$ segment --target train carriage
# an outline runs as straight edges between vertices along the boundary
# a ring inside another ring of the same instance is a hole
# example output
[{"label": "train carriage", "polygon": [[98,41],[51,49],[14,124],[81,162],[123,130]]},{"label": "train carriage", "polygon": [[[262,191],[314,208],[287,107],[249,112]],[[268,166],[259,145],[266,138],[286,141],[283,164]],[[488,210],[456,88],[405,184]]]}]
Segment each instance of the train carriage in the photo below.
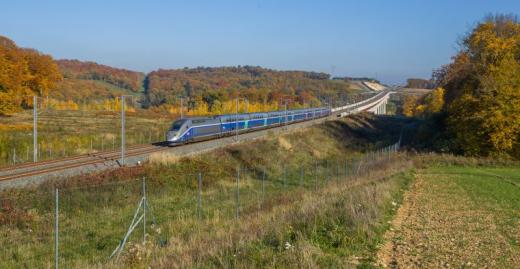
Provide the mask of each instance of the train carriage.
[{"label": "train carriage", "polygon": [[167,134],[167,142],[171,145],[181,144],[193,141],[205,140],[210,138],[236,134],[238,129],[239,133],[267,128],[313,119],[330,115],[331,111],[330,108],[312,108],[310,109],[300,109],[294,110],[276,111],[260,113],[232,114],[209,117],[195,117],[178,120],[173,123]]},{"label": "train carriage", "polygon": [[252,113],[251,112],[250,117],[248,124],[248,129],[260,128],[261,127],[267,126],[267,120],[268,114],[266,113]]}]

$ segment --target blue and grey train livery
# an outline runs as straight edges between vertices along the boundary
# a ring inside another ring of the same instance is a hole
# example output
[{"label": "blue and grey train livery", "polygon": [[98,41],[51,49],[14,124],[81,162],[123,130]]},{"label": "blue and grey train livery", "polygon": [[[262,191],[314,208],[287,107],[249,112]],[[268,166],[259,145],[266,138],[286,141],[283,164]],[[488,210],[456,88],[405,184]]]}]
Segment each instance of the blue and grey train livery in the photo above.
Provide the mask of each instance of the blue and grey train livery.
[{"label": "blue and grey train livery", "polygon": [[331,108],[315,108],[268,112],[260,113],[234,114],[230,114],[207,117],[194,117],[182,119],[175,121],[167,133],[167,142],[171,145],[181,144],[194,141],[204,140],[212,138],[225,136],[243,132],[266,128],[324,117],[331,114]]}]

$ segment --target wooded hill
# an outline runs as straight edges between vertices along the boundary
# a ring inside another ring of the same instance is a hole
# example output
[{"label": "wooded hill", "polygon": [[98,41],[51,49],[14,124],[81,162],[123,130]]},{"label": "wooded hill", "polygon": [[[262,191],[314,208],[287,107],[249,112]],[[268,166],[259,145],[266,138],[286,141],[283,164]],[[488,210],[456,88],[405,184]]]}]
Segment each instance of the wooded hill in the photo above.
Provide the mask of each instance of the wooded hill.
[{"label": "wooded hill", "polygon": [[29,49],[20,48],[10,39],[0,36],[0,114],[10,114],[32,106],[32,95],[47,96],[68,104],[101,103],[108,99],[125,94],[137,96],[144,108],[165,109],[170,111],[175,107],[179,106],[181,97],[185,99],[185,107],[191,110],[203,107],[200,111],[211,113],[218,111],[225,111],[235,97],[245,98],[259,109],[278,107],[283,103],[289,103],[291,107],[314,106],[329,104],[333,105],[346,102],[348,93],[355,91],[348,80],[338,79],[331,79],[329,74],[316,72],[294,71],[279,71],[253,66],[221,67],[203,67],[166,70],[160,69],[145,75],[144,73],[112,67],[91,62],[84,62],[77,60],[53,60],[51,56]]},{"label": "wooded hill", "polygon": [[125,94],[139,95],[143,90],[143,82],[145,75],[144,73],[124,69],[116,68],[91,62],[84,62],[76,60],[57,60],[56,62],[64,79],[57,84],[51,96],[58,99],[65,100],[71,100],[77,102],[94,102],[99,100],[113,98]]},{"label": "wooded hill", "polygon": [[142,84],[144,77],[144,73],[116,68],[91,62],[83,62],[76,60],[57,60],[56,62],[65,79],[100,80],[116,86],[136,92],[142,90]]},{"label": "wooded hill", "polygon": [[288,99],[293,102],[317,105],[321,103],[342,99],[350,91],[349,83],[345,81],[331,80],[329,75],[324,73],[297,71],[277,71],[254,66],[239,66],[235,67],[224,67],[210,68],[200,67],[192,69],[159,70],[151,72],[146,79],[145,86],[146,106],[159,106],[163,104],[176,103],[181,95],[194,101],[202,99],[211,107],[215,101],[223,102],[238,96],[247,98],[249,102],[257,102],[268,103],[279,102],[283,99]]}]

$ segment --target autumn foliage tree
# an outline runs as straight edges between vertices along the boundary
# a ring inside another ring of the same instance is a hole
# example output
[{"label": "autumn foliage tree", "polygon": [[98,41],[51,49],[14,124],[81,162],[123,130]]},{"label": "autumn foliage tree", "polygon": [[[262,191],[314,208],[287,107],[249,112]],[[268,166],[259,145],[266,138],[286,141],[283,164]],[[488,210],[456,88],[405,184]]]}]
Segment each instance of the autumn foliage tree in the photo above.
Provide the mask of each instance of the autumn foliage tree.
[{"label": "autumn foliage tree", "polygon": [[413,117],[415,113],[415,108],[417,104],[417,97],[416,97],[412,95],[406,95],[404,98],[404,100],[402,108],[402,112],[405,116],[409,117]]},{"label": "autumn foliage tree", "polygon": [[414,88],[431,89],[433,88],[434,84],[432,80],[428,80],[417,78],[409,78],[408,80],[407,78],[407,83],[406,87],[409,88]]},{"label": "autumn foliage tree", "polygon": [[142,88],[143,80],[145,75],[143,73],[119,68],[116,68],[92,62],[84,62],[76,60],[57,60],[56,62],[65,79],[94,80],[103,81],[116,86],[136,92],[140,91]]},{"label": "autumn foliage tree", "polygon": [[17,47],[13,41],[0,35],[0,115],[4,115],[11,114],[18,111],[24,107],[32,106],[32,96],[35,95],[41,96],[46,95],[53,89],[55,85],[62,77],[57,66],[51,57],[40,53],[31,49],[25,49]]},{"label": "autumn foliage tree", "polygon": [[458,145],[463,152],[470,155],[485,155],[518,152],[520,133],[520,24],[516,17],[508,15],[490,16],[476,26],[471,33],[464,38],[461,51],[453,59],[452,63],[443,67],[434,74],[437,82],[446,89],[446,107],[448,114],[447,126],[453,134]]},{"label": "autumn foliage tree", "polygon": [[[323,73],[296,71],[277,71],[254,66],[238,66],[236,67],[217,67],[213,68],[207,67],[189,68],[170,70],[159,69],[148,74],[145,83],[145,105],[151,107],[178,103],[180,96],[184,97],[189,109],[193,109],[197,106],[203,106],[207,105],[210,111],[217,108],[214,104],[221,104],[239,96],[246,98],[252,103],[272,103],[279,102],[281,98],[288,98],[295,103],[317,106],[325,100],[339,100],[350,91],[349,83],[341,80],[331,80],[330,75]],[[205,105],[199,103],[205,101]]]},{"label": "autumn foliage tree", "polygon": [[444,102],[445,90],[442,88],[436,88],[425,95],[420,97],[413,95],[405,95],[402,108],[402,112],[405,116],[410,117],[423,117],[421,118],[429,117],[435,114],[440,112],[444,106]]}]

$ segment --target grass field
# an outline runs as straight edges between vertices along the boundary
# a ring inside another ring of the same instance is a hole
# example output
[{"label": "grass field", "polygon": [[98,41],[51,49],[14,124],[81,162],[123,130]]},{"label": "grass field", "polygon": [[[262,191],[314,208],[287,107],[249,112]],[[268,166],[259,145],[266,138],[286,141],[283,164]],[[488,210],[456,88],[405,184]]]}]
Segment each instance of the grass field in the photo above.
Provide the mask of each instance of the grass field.
[{"label": "grass field", "polygon": [[[298,216],[307,213],[294,211],[304,204],[311,207],[317,197],[323,197],[322,205],[307,212],[321,218],[342,210],[344,218],[328,223],[316,223],[316,228],[308,227],[306,233],[324,249],[324,255],[309,262],[319,264],[334,264],[351,259],[355,262],[363,262],[374,258],[367,251],[373,249],[383,230],[384,221],[390,200],[402,185],[401,179],[388,180],[389,168],[397,173],[409,166],[398,160],[390,166],[375,170],[374,155],[370,155],[362,162],[363,151],[384,146],[396,141],[398,133],[393,135],[379,133],[377,127],[392,124],[375,118],[359,118],[334,122],[273,138],[225,148],[199,156],[167,162],[151,163],[144,166],[87,176],[56,183],[60,191],[60,264],[64,267],[141,267],[148,263],[161,268],[202,266],[219,267],[220,262],[227,265],[240,264],[244,268],[259,264],[269,265],[269,260],[234,259],[234,249],[244,247],[240,252],[251,251],[250,247],[273,231],[271,217],[279,218],[278,224],[301,219],[284,213],[293,212]],[[49,267],[53,262],[54,182],[35,189],[15,190],[1,193],[0,225],[1,267]],[[141,180],[143,176],[147,177],[147,192],[150,205],[147,234],[148,242],[146,246],[141,245],[142,229],[138,228],[132,236],[119,262],[114,264],[108,258],[126,231],[141,197]],[[328,233],[326,228],[337,229],[343,223],[349,223],[348,214],[360,220],[352,222],[347,230],[337,232],[346,236],[346,232],[355,231],[352,241],[365,243],[358,248],[354,243],[351,251],[341,250],[348,240],[335,247],[326,242],[335,232]],[[338,208],[320,212],[316,210],[337,204],[336,195],[330,193],[349,193],[343,198],[351,201],[360,197],[365,200],[355,207]],[[274,250],[284,251],[280,244],[276,249],[263,245],[274,260],[280,254]],[[197,206],[198,176],[201,172],[201,208]],[[353,177],[356,171],[365,171],[373,176]],[[236,180],[237,167],[241,167],[238,192]],[[239,202],[240,222],[236,221],[237,198]],[[320,228],[324,231],[313,234],[312,230]],[[388,155],[381,155],[383,161]],[[376,178],[382,181],[372,183]]]},{"label": "grass field", "polygon": [[[393,174],[400,169],[394,167],[387,170],[387,176],[373,174],[371,179],[365,178],[355,184],[337,184],[329,187],[322,192],[304,197],[298,204],[282,207],[276,216],[260,216],[262,229],[253,236],[248,235],[244,230],[241,236],[250,239],[236,244],[232,244],[198,263],[195,267],[222,268],[336,268],[371,267],[376,262],[376,250],[382,242],[384,232],[389,228],[388,222],[401,200],[401,196],[411,179],[410,172]],[[170,265],[176,265],[174,261]]]},{"label": "grass field", "polygon": [[395,225],[396,232],[391,237],[390,244],[383,256],[384,263],[395,267],[406,268],[435,268],[444,267],[467,268],[520,268],[520,166],[516,165],[511,166],[467,165],[445,165],[434,165],[418,170],[413,187],[405,200],[405,204],[398,216]]},{"label": "grass field", "polygon": [[[403,121],[367,116],[357,116],[266,139],[235,145],[188,158],[174,159],[157,158],[143,166],[84,176],[66,181],[52,182],[33,189],[7,191],[0,194],[0,268],[51,268],[54,261],[54,188],[59,187],[60,265],[66,268],[253,268],[375,268],[381,266],[407,268],[515,268],[519,266],[520,202],[520,165],[511,161],[455,157],[447,155],[394,155],[366,153],[397,141]],[[148,208],[146,243],[142,243],[143,233],[142,223],[134,230],[119,260],[108,258],[127,230],[142,195],[142,177],[146,177]]]},{"label": "grass field", "polygon": [[[44,111],[39,115],[38,128],[39,160],[51,159],[106,150],[119,149],[121,144],[121,117],[119,112],[95,112],[73,111]],[[29,111],[10,117],[0,117],[0,165],[9,165],[33,160],[33,116]],[[126,145],[140,144],[160,141],[164,140],[165,133],[173,119],[166,117],[161,117],[138,112],[127,112],[126,121]]]}]

